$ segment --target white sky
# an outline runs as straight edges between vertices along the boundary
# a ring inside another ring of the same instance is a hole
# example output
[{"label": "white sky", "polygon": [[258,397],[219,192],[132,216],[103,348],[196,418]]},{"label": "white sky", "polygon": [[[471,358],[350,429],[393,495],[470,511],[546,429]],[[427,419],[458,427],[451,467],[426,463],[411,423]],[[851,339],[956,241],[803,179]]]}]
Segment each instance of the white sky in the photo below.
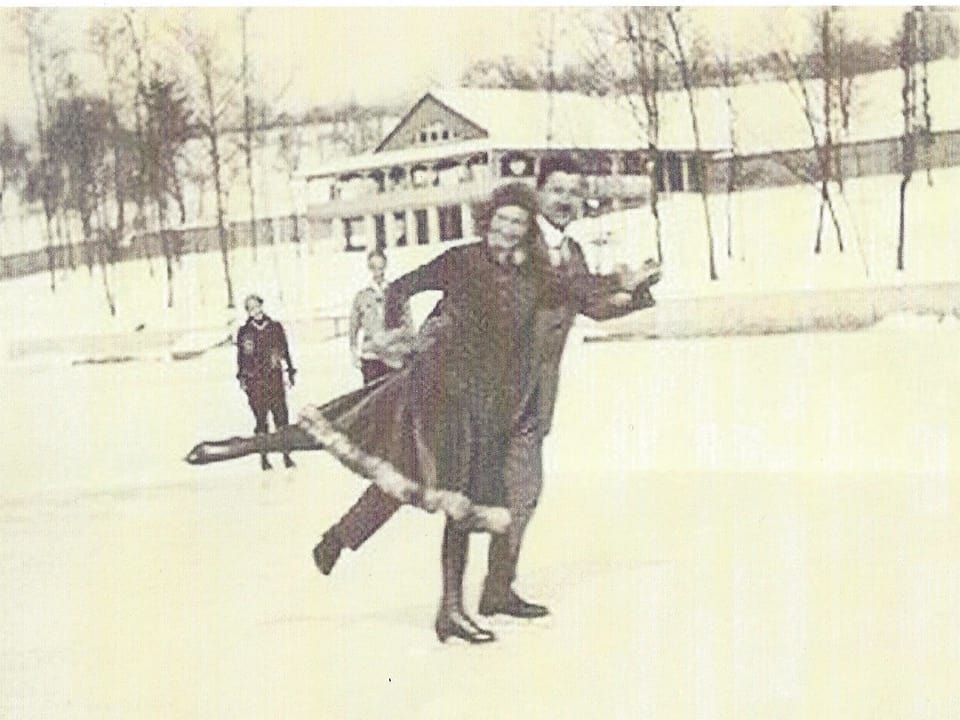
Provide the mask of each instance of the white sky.
[{"label": "white sky", "polygon": [[[513,55],[530,61],[542,57],[541,46],[550,13],[557,14],[557,44],[560,57],[576,58],[579,52],[583,10],[520,7],[314,8],[283,9],[261,6],[250,15],[251,51],[256,63],[262,96],[273,101],[284,87],[288,88],[279,104],[296,111],[315,105],[355,99],[361,102],[407,102],[433,85],[453,83],[476,59]],[[739,7],[735,8],[698,7],[687,11],[699,32],[711,34],[717,43],[729,44],[734,53],[800,42],[807,26],[808,8]],[[13,8],[0,8],[0,118],[8,118],[25,133],[34,116],[22,40]],[[191,11],[168,8],[140,9],[152,29],[156,48],[167,26],[176,26],[187,12],[196,25],[213,31],[228,53],[239,53],[239,25],[235,8],[207,8]],[[88,24],[97,13],[120,13],[119,9],[68,9],[55,11],[50,31],[61,44],[81,50],[72,54],[71,65],[86,87],[97,90],[100,80],[96,60],[85,49]],[[888,37],[898,25],[903,8],[846,8],[849,25],[859,34]]]}]

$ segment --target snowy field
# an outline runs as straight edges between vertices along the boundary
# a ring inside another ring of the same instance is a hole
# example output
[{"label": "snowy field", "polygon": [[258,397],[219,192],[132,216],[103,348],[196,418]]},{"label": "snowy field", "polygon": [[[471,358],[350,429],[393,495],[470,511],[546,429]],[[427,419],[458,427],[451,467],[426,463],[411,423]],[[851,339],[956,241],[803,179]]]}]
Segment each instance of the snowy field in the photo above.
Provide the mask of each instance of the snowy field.
[{"label": "snowy field", "polygon": [[[956,718],[960,712],[960,415],[960,330],[916,322],[859,333],[585,345],[572,338],[565,357],[557,420],[546,448],[546,489],[522,556],[520,591],[554,611],[545,622],[493,621],[499,642],[481,648],[437,643],[431,628],[439,592],[440,519],[407,508],[358,554],[346,552],[330,578],[316,572],[309,553],[322,532],[364,487],[323,454],[299,455],[297,470],[261,473],[256,459],[194,469],[179,460],[195,441],[249,431],[252,422],[233,377],[233,353],[227,347],[181,363],[147,362],[108,366],[0,365],[2,446],[0,473],[0,718],[321,718],[325,720],[496,718],[838,718]],[[300,374],[290,405],[325,399],[359,383],[343,342],[311,343],[293,338]],[[467,600],[474,609],[485,564],[486,539],[476,537],[467,580]]]}]

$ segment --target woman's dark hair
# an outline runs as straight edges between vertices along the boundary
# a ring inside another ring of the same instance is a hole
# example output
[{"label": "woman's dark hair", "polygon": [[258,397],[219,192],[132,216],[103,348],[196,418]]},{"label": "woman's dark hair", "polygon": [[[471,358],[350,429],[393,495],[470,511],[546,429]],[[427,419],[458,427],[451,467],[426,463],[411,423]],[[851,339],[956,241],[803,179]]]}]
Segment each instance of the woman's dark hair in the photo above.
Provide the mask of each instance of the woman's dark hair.
[{"label": "woman's dark hair", "polygon": [[541,158],[539,170],[537,177],[536,186],[537,190],[541,190],[552,173],[561,172],[568,174],[579,175],[583,175],[583,167],[571,154],[564,152],[545,155]]},{"label": "woman's dark hair", "polygon": [[496,210],[501,207],[510,206],[520,207],[527,211],[529,216],[528,236],[536,231],[536,217],[539,212],[539,205],[536,193],[527,184],[520,182],[511,182],[498,187],[493,191],[489,200],[475,207],[474,213],[477,235],[484,236],[489,231],[490,223]]}]

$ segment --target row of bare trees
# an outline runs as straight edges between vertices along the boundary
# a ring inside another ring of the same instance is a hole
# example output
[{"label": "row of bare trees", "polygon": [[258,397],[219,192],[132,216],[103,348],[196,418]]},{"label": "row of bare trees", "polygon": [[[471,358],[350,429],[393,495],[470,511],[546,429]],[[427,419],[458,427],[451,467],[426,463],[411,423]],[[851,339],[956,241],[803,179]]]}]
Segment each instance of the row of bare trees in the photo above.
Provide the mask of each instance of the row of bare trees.
[{"label": "row of bare trees", "polygon": [[[215,202],[216,236],[222,262],[226,305],[235,306],[231,263],[232,230],[228,221],[229,193],[240,173],[245,173],[253,259],[258,259],[256,173],[267,128],[280,138],[278,169],[293,181],[306,141],[298,120],[272,111],[283,95],[265,99],[257,95],[257,65],[250,49],[250,10],[239,10],[235,21],[240,54],[227,52],[222,38],[205,31],[186,14],[177,25],[158,24],[159,14],[148,18],[149,10],[129,9],[92,12],[84,49],[64,46],[55,32],[57,10],[26,8],[17,11],[34,103],[33,138],[19,138],[7,122],[0,127],[0,194],[13,187],[21,201],[41,207],[51,290],[57,290],[57,271],[62,261],[73,270],[82,259],[91,274],[99,268],[108,309],[115,315],[117,303],[111,279],[114,264],[132,235],[152,234],[160,245],[165,265],[167,307],[174,306],[174,280],[182,251],[180,235],[172,229],[187,221],[190,186],[195,189],[201,215],[205,193]],[[82,53],[96,58],[103,77],[96,87],[86,86],[72,70],[73,60]],[[358,115],[347,107],[339,110],[346,138]],[[144,254],[153,273],[150,244],[143,242]],[[363,115],[361,125],[370,134],[369,117]],[[368,145],[377,138],[359,138]]]},{"label": "row of bare trees", "polygon": [[[589,28],[580,66],[564,68],[573,86],[561,88],[617,97],[629,106],[657,175],[663,172],[664,158],[660,148],[662,117],[660,106],[664,91],[680,90],[685,98],[692,150],[688,162],[691,185],[701,199],[707,243],[707,270],[711,280],[718,280],[716,258],[718,246],[708,193],[710,167],[704,149],[702,112],[716,112],[716,105],[707,106],[696,96],[718,86],[726,104],[729,151],[723,154],[727,197],[726,256],[733,258],[732,195],[753,180],[741,163],[740,137],[748,132],[750,119],[740,116],[733,100],[735,86],[746,81],[772,80],[787,86],[806,130],[808,151],[774,153],[770,159],[796,181],[816,191],[819,203],[815,227],[811,229],[812,251],[820,255],[829,226],[841,253],[849,249],[839,208],[848,206],[845,187],[844,147],[849,145],[852,118],[862,107],[856,96],[856,76],[868,71],[898,67],[904,72],[901,215],[906,205],[906,188],[918,159],[918,147],[931,144],[930,101],[927,66],[931,59],[959,53],[957,28],[949,13],[926,8],[905,8],[903,29],[889,40],[865,39],[851,34],[845,13],[834,6],[810,10],[809,41],[805,50],[790,49],[786,38],[783,49],[735,59],[729,49],[715,47],[716,38],[703,36],[691,21],[690,12],[670,7],[630,7],[590,13],[584,22]],[[481,86],[557,89],[555,76],[524,67],[509,58],[473,66],[463,80]],[[654,179],[650,207],[654,219],[658,253],[663,254],[658,188]],[[902,217],[897,267],[903,269],[904,222]],[[856,228],[852,227],[866,272],[870,274]],[[928,154],[927,177],[932,183]]]}]

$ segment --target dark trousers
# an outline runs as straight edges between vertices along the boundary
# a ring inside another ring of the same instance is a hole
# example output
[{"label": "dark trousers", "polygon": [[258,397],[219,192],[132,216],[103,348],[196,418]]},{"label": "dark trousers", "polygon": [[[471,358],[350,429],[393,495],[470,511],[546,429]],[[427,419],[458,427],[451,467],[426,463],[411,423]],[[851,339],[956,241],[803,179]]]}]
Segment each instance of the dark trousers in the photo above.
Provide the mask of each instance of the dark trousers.
[{"label": "dark trousers", "polygon": [[515,580],[520,551],[525,530],[537,506],[541,492],[543,479],[542,454],[543,437],[537,430],[511,437],[503,469],[508,508],[511,514],[511,522],[506,532],[491,536],[488,554],[488,573],[485,585],[492,591],[506,591]]},{"label": "dark trousers", "polygon": [[361,359],[361,371],[363,378],[364,386],[395,370],[382,361],[374,359]]},{"label": "dark trousers", "polygon": [[289,415],[282,380],[279,385],[275,384],[260,386],[255,385],[248,388],[247,393],[248,401],[255,418],[255,434],[264,434],[269,431],[268,418],[272,414],[275,428],[279,429],[289,424]]}]

